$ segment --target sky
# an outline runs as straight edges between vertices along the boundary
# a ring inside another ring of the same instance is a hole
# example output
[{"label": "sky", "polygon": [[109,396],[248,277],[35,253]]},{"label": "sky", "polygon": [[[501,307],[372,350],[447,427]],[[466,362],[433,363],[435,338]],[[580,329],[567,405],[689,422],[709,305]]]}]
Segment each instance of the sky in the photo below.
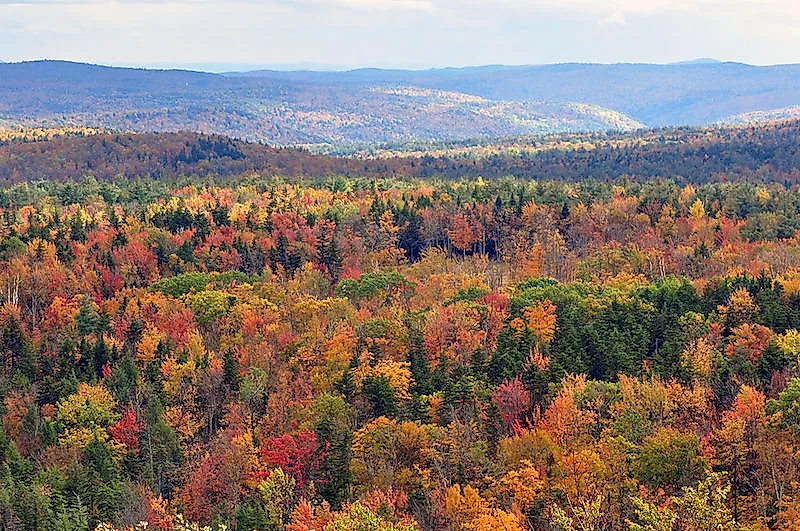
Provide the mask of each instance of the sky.
[{"label": "sky", "polygon": [[390,67],[417,68],[495,64],[538,64],[562,62],[642,62],[665,63],[704,57],[758,64],[800,63],[800,0],[233,0],[0,0],[0,61],[59,59],[128,66],[193,66],[209,70],[283,65],[316,68]]}]

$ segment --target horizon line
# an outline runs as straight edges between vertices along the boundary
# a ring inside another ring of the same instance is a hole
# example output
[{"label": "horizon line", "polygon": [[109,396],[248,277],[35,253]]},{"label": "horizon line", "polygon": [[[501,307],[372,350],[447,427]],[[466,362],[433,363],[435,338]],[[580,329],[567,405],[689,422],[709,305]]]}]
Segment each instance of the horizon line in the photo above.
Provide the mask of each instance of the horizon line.
[{"label": "horizon line", "polygon": [[342,73],[369,70],[419,72],[441,70],[460,70],[486,68],[509,68],[542,67],[568,65],[592,65],[605,66],[628,65],[655,66],[696,66],[737,65],[760,68],[787,66],[796,65],[800,63],[785,63],[755,64],[732,60],[720,60],[708,58],[700,58],[666,63],[634,61],[602,62],[586,61],[567,61],[547,63],[496,63],[453,65],[401,65],[337,65],[304,61],[293,63],[259,63],[237,62],[177,62],[149,63],[110,63],[54,58],[38,58],[18,60],[0,60],[0,64],[13,65],[48,62],[63,63],[111,68],[157,71],[183,71],[214,74],[240,74],[263,71],[288,72]]}]

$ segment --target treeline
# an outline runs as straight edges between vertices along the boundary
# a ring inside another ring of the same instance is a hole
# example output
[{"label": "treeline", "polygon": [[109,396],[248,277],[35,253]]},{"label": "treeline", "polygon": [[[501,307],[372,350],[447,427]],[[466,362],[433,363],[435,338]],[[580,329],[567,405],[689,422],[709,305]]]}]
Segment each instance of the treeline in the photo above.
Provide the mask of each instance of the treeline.
[{"label": "treeline", "polygon": [[[243,179],[236,187],[131,181],[20,185],[0,191],[0,523],[5,530],[199,529],[318,531],[373,530],[729,530],[794,529],[800,509],[800,419],[797,408],[800,385],[800,190],[779,185],[717,184],[684,187],[669,181],[568,182],[503,179],[438,183],[336,178],[318,185]],[[233,160],[236,146],[211,139],[204,149]]]},{"label": "treeline", "polygon": [[0,126],[0,145],[5,145],[13,143],[20,143],[44,141],[59,137],[83,137],[96,134],[107,133],[107,131],[92,128],[82,127],[64,127],[42,128],[5,127]]},{"label": "treeline", "polygon": [[185,176],[237,176],[245,173],[292,178],[322,178],[333,175],[352,177],[449,179],[476,178],[496,179],[507,176],[530,179],[577,181],[589,178],[607,182],[623,177],[642,182],[655,178],[669,178],[681,183],[736,182],[780,183],[789,186],[797,183],[800,172],[800,149],[796,140],[800,134],[800,121],[785,121],[764,125],[707,129],[668,129],[614,136],[596,135],[559,137],[547,140],[503,141],[450,150],[434,150],[411,156],[384,151],[380,158],[346,158],[321,156],[290,148],[273,148],[223,137],[184,133],[63,135],[41,142],[15,142],[0,147],[0,179],[10,183],[50,180],[63,181],[93,177],[100,180],[112,180],[118,177],[172,179]]},{"label": "treeline", "polygon": [[8,183],[18,183],[42,180],[63,182],[79,180],[90,177],[104,182],[122,178],[171,179],[186,176],[236,176],[255,172],[266,175],[317,176],[348,172],[347,161],[314,156],[292,149],[271,148],[258,144],[248,143],[219,136],[210,136],[191,133],[154,133],[142,134],[121,133],[81,136],[55,136],[43,142],[12,142],[0,147],[0,178]]}]

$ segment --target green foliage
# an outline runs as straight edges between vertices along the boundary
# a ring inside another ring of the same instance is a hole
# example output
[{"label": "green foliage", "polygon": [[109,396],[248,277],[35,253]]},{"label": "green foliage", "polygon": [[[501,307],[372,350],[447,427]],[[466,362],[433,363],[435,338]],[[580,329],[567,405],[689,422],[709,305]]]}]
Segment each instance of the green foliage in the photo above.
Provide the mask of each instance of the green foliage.
[{"label": "green foliage", "polygon": [[206,325],[217,319],[226,315],[234,299],[234,297],[224,292],[215,290],[204,290],[189,296],[188,303],[189,307],[193,310],[197,322],[202,325]]},{"label": "green foliage", "polygon": [[635,523],[629,520],[628,525],[630,531],[672,531],[678,518],[676,514],[667,508],[661,508],[638,497],[634,496],[631,500],[633,504],[637,519],[640,523]]},{"label": "green foliage", "polygon": [[404,291],[413,288],[413,284],[400,274],[395,272],[376,272],[363,274],[359,279],[344,279],[338,285],[335,292],[337,297],[346,297],[356,301],[365,299],[382,298],[386,304],[396,300],[399,295]]},{"label": "green foliage", "polygon": [[0,243],[0,259],[8,260],[16,256],[22,255],[27,250],[27,245],[17,236],[4,237]]},{"label": "green foliage", "polygon": [[356,416],[355,410],[340,396],[325,394],[316,399],[312,407],[314,412],[315,424],[314,428],[317,440],[328,447],[327,457],[323,460],[319,473],[319,494],[334,507],[339,507],[345,499],[351,480],[350,464],[352,457],[352,450],[351,445],[353,433],[351,427]]},{"label": "green foliage", "polygon": [[282,471],[281,467],[273,470],[265,480],[259,484],[258,489],[260,495],[263,501],[267,527],[264,529],[273,529],[278,530],[282,529],[288,516],[288,511],[291,506],[296,487],[295,479]]},{"label": "green foliage", "polygon": [[84,336],[101,331],[102,321],[96,310],[95,310],[89,297],[82,297],[78,314],[76,316],[76,326],[78,331]]},{"label": "green foliage", "polygon": [[800,434],[800,378],[792,378],[788,383],[786,387],[779,395],[778,399],[768,401],[766,408],[767,412],[771,414],[780,413],[780,419],[782,423],[796,432]]},{"label": "green foliage", "polygon": [[746,528],[737,524],[733,517],[732,511],[728,499],[731,489],[724,474],[712,473],[695,487],[685,487],[683,496],[674,501],[679,509],[680,524],[686,528],[701,531],[744,531]]},{"label": "green foliage", "polygon": [[412,525],[398,525],[386,520],[369,509],[359,502],[355,502],[349,506],[344,514],[338,517],[324,528],[324,531],[414,531],[418,528]]},{"label": "green foliage", "polygon": [[704,462],[700,454],[700,440],[695,434],[687,434],[666,430],[661,430],[654,435],[645,439],[642,444],[640,452],[631,465],[632,474],[640,481],[647,484],[654,489],[664,488],[671,485],[680,486],[692,484],[704,468]]},{"label": "green foliage", "polygon": [[209,283],[209,275],[198,272],[192,272],[190,273],[184,273],[171,277],[161,279],[157,281],[150,286],[151,290],[160,292],[173,297],[179,297],[194,292],[202,291]]},{"label": "green foliage", "polygon": [[491,293],[473,286],[467,289],[460,288],[457,294],[443,303],[444,306],[448,306],[456,303],[460,301],[475,301]]},{"label": "green foliage", "polygon": [[373,412],[373,416],[377,417],[382,416],[394,416],[397,412],[397,399],[389,381],[386,376],[381,375],[377,377],[370,376],[365,379],[362,385],[362,392],[372,406]]}]

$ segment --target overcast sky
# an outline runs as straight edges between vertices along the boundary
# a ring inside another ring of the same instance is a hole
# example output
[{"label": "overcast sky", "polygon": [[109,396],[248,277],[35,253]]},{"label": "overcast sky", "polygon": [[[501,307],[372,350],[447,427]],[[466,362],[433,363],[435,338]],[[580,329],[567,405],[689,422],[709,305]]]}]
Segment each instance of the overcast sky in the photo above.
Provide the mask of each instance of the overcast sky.
[{"label": "overcast sky", "polygon": [[272,65],[306,63],[349,67],[364,66],[409,67],[456,66],[490,64],[535,64],[559,62],[669,62],[705,57],[761,64],[800,62],[800,0],[228,0],[0,0],[0,60],[11,61],[50,58],[135,66],[208,64]]}]

